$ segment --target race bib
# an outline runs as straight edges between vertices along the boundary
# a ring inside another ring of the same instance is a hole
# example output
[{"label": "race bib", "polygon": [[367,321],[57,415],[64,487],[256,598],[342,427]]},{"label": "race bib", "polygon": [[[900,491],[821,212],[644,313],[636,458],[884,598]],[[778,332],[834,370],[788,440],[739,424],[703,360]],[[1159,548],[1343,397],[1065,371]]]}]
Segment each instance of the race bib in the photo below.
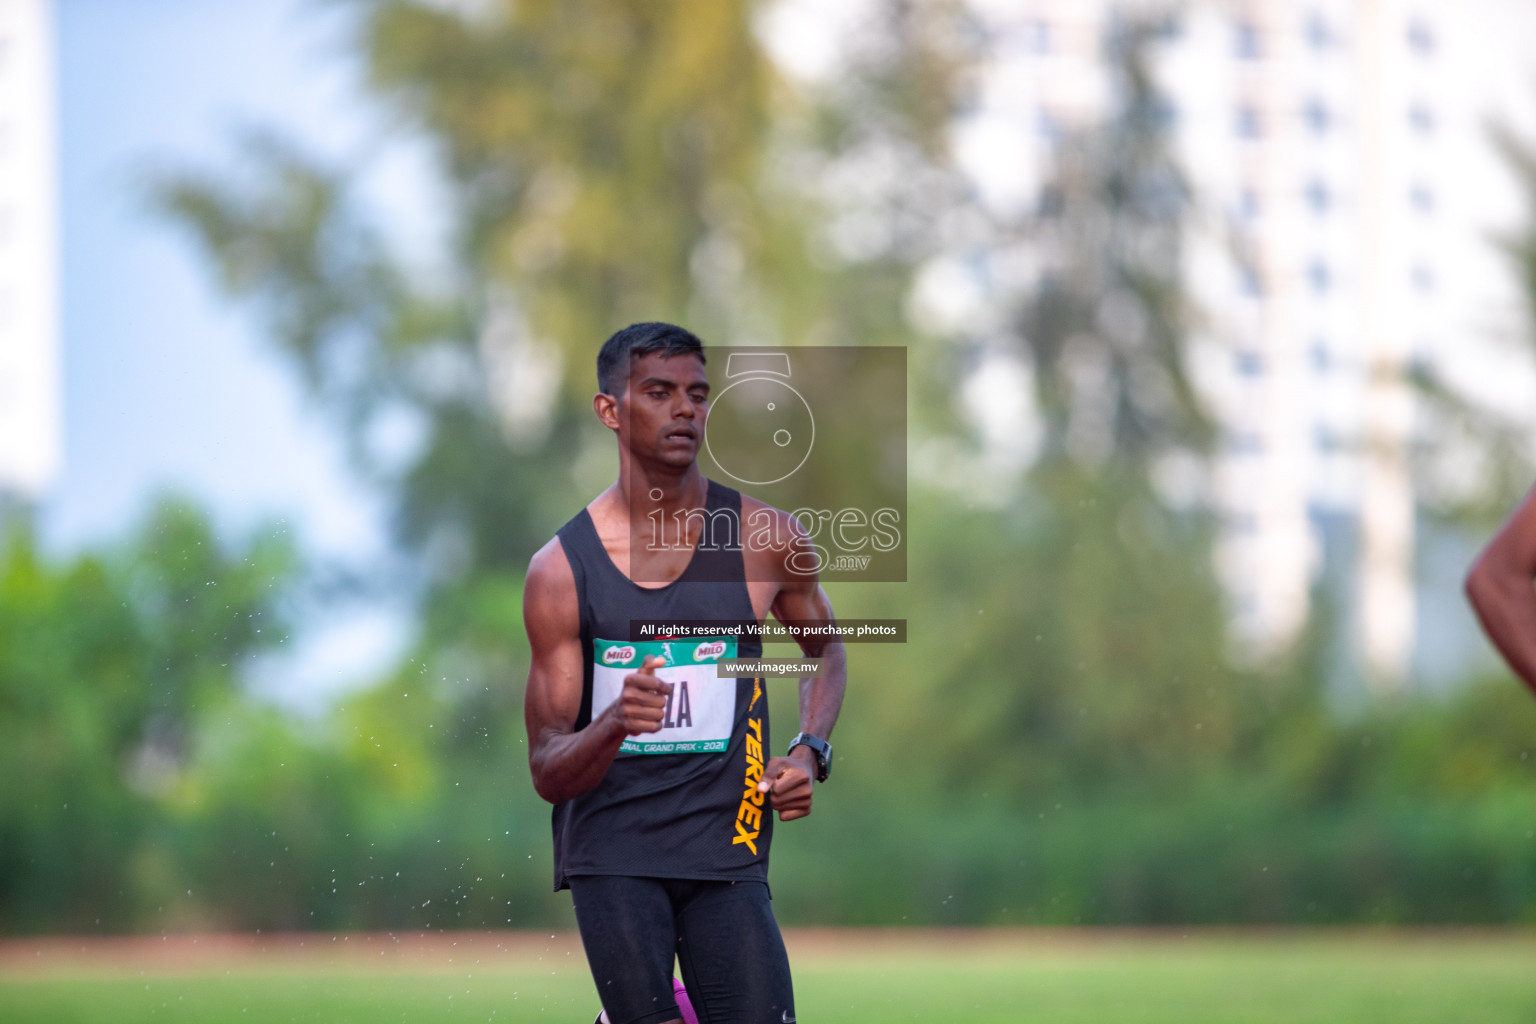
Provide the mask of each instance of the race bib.
[{"label": "race bib", "polygon": [[620,697],[625,677],[641,668],[647,655],[664,658],[667,664],[654,670],[658,678],[673,685],[659,732],[626,737],[619,750],[622,754],[723,753],[728,747],[735,718],[737,686],[735,678],[716,678],[716,665],[722,658],[736,658],[737,644],[733,636],[637,642],[625,642],[594,639],[592,714],[594,718]]}]

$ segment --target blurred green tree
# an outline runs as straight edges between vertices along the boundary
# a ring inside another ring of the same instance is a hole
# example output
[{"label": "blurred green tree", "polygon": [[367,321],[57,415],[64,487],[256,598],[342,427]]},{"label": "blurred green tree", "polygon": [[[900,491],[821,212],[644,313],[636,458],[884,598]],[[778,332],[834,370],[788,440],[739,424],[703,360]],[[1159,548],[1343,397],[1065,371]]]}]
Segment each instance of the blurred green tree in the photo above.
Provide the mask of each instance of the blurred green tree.
[{"label": "blurred green tree", "polygon": [[[1416,412],[1421,422],[1411,451],[1418,503],[1430,526],[1428,543],[1465,545],[1469,533],[1480,543],[1505,519],[1514,503],[1529,490],[1536,462],[1530,442],[1531,426],[1529,416],[1482,392],[1447,370],[1446,361],[1429,356],[1417,357],[1404,372],[1418,402]],[[1520,222],[1500,227],[1490,238],[1513,276],[1521,316],[1513,323],[1501,323],[1481,339],[1499,345],[1493,353],[1529,375],[1536,355],[1536,142],[1523,137],[1507,123],[1495,122],[1489,132],[1489,142],[1505,162],[1525,203],[1525,216]]]},{"label": "blurred green tree", "polygon": [[[371,0],[356,5],[358,41],[372,98],[439,161],[449,210],[448,271],[427,282],[388,248],[351,197],[349,171],[328,169],[268,135],[252,136],[243,147],[246,181],[195,173],[161,181],[156,198],[201,242],[230,293],[255,300],[271,320],[273,339],[350,436],[359,464],[397,498],[399,537],[446,579],[493,571],[520,572],[529,554],[577,506],[602,471],[572,478],[584,450],[601,434],[587,408],[596,346],[617,327],[634,320],[664,318],[689,323],[707,340],[789,340],[815,334],[828,309],[801,301],[814,276],[803,253],[810,209],[771,164],[775,109],[788,101],[751,28],[758,4],[738,0],[694,8],[600,0],[489,4],[472,14],[434,3]],[[370,442],[385,417],[411,420],[424,436],[416,453],[389,467]]]},{"label": "blurred green tree", "polygon": [[[1008,314],[1001,344],[1027,368],[1041,439],[1032,463],[968,489],[922,480],[911,495],[909,587],[838,587],[841,612],[909,618],[909,644],[859,648],[838,747],[856,752],[818,799],[817,832],[846,853],[834,864],[788,829],[775,854],[788,880],[775,894],[807,919],[871,922],[1274,920],[1521,914],[1533,899],[1506,849],[1522,802],[1503,790],[1468,813],[1438,804],[1422,829],[1366,742],[1374,734],[1419,797],[1523,780],[1509,736],[1485,757],[1458,742],[1456,764],[1435,764],[1419,718],[1339,725],[1319,699],[1315,651],[1304,647],[1287,671],[1245,672],[1228,664],[1223,597],[1212,574],[1210,508],[1169,480],[1202,480],[1214,430],[1191,381],[1181,255],[1190,197],[1168,148],[1166,116],[1148,69],[1160,26],[1123,22],[1110,39],[1114,103],[1103,122],[1063,136],[1043,208],[1014,223],[981,214],[947,147],[976,40],[962,5],[935,0],[876,5],[838,80],[813,96],[776,74],[753,27],[766,5],[742,0],[688,7],[591,0],[448,5],[420,0],[357,0],[357,41],[373,100],[438,159],[451,224],[442,268],[394,251],[355,191],[359,168],[331,168],[268,134],[245,140],[240,175],[188,174],[160,182],[156,201],[195,236],[228,292],[258,306],[278,348],[348,438],[357,466],[392,499],[398,540],[420,568],[422,635],[401,666],[310,733],[247,705],[170,732],[190,783],[164,790],[156,823],[229,921],[278,926],[465,926],[561,920],[541,872],[516,868],[547,856],[546,810],[528,787],[518,711],[526,655],[520,622],[521,572],[530,551],[610,477],[609,441],[588,411],[590,356],[604,336],[631,319],[676,319],[717,342],[912,343],[914,422],[948,464],[977,449],[961,385],[981,352],[968,338],[924,343],[905,318],[913,273],[960,238],[1036,252],[1046,272],[1029,288],[992,297]],[[1489,870],[1442,901],[1414,888],[1466,850]],[[1500,712],[1472,704],[1447,720],[1471,734]],[[163,892],[172,870],[141,859],[140,891]],[[789,687],[772,692],[782,723]]]},{"label": "blurred green tree", "polygon": [[119,549],[51,566],[28,528],[14,527],[0,549],[0,779],[0,930],[118,928],[142,915],[141,899],[155,895],[154,862],[168,851],[155,849],[159,805],[185,784],[188,759],[200,719],[221,714],[239,697],[238,681],[250,657],[279,648],[289,630],[282,603],[296,568],[292,545],[282,529],[263,529],[239,545],[220,540],[204,515],[183,502],[165,501]]},{"label": "blurred green tree", "polygon": [[[352,8],[370,97],[401,130],[435,156],[446,196],[449,247],[436,273],[392,250],[354,195],[359,168],[329,168],[269,133],[253,133],[241,145],[242,174],[188,173],[161,179],[154,201],[197,240],[229,294],[252,301],[270,325],[272,340],[347,435],[357,465],[392,501],[397,538],[421,565],[428,635],[418,655],[450,662],[453,676],[494,682],[498,713],[513,713],[522,671],[520,622],[465,628],[486,618],[464,606],[479,594],[500,610],[533,550],[612,477],[611,442],[588,408],[595,349],[618,325],[647,318],[686,322],[708,342],[900,344],[912,337],[901,303],[915,252],[929,245],[917,196],[902,195],[906,229],[875,252],[837,253],[824,241],[827,196],[818,184],[838,162],[882,145],[933,164],[945,113],[939,84],[948,67],[925,37],[933,5],[895,5],[881,20],[907,64],[880,63],[881,94],[900,96],[881,118],[865,120],[808,98],[777,74],[754,28],[765,4],[748,0],[684,7],[601,0],[488,3],[470,11],[429,2],[362,0]],[[378,438],[403,434],[415,442],[381,449]]]},{"label": "blurred green tree", "polygon": [[1193,196],[1172,152],[1169,104],[1159,91],[1149,65],[1164,27],[1157,21],[1112,21],[1106,41],[1113,105],[1098,124],[1063,131],[1038,212],[1018,232],[1036,247],[1043,262],[1039,278],[1018,309],[1016,338],[1033,370],[1034,394],[1043,433],[1039,464],[1050,471],[1068,465],[1149,486],[1157,458],[1177,454],[1205,455],[1214,436],[1212,423],[1189,372],[1189,346],[1195,319],[1186,291],[1185,249]]},{"label": "blurred green tree", "polygon": [[[276,347],[347,436],[355,463],[392,501],[397,539],[420,568],[420,641],[376,694],[349,701],[332,724],[358,773],[347,820],[417,879],[390,898],[334,903],[379,924],[454,906],[473,869],[460,853],[496,838],[547,855],[547,812],[528,787],[519,713],[527,657],[520,612],[522,570],[530,553],[612,477],[611,440],[590,413],[593,356],[604,337],[631,320],[668,319],[688,324],[710,343],[900,344],[911,337],[902,302],[914,255],[931,247],[917,193],[880,197],[905,209],[904,228],[876,248],[844,253],[826,241],[827,179],[876,148],[937,167],[947,100],[939,84],[950,68],[928,36],[938,5],[895,5],[879,14],[881,32],[899,44],[865,65],[853,88],[900,96],[878,120],[863,119],[809,98],[775,72],[755,28],[765,3],[737,0],[688,7],[601,0],[487,3],[470,10],[431,2],[363,0],[352,7],[369,96],[393,124],[434,155],[446,198],[447,248],[439,266],[393,250],[355,194],[362,167],[328,167],[272,133],[250,133],[240,145],[241,174],[187,173],[159,180],[153,201],[198,242],[227,292],[256,306]],[[236,831],[244,802],[285,835],[276,789],[265,793],[238,787],[220,795]],[[527,889],[526,871],[506,891],[526,922],[549,913]],[[402,427],[416,442],[393,450],[377,442]],[[222,779],[244,745],[218,747]],[[240,755],[271,760],[275,746]]]},{"label": "blurred green tree", "polygon": [[[317,397],[338,412],[364,468],[380,467],[368,448],[375,422],[406,409],[426,435],[414,459],[378,475],[398,506],[401,539],[433,569],[420,660],[482,710],[472,720],[513,729],[522,638],[515,619],[501,620],[525,557],[586,496],[571,472],[593,441],[584,372],[567,371],[619,322],[669,316],[697,325],[706,338],[887,342],[912,338],[902,304],[913,270],[943,247],[943,217],[971,200],[946,148],[968,50],[961,17],[946,3],[883,7],[837,88],[817,104],[800,105],[772,69],[751,27],[758,4],[718,4],[701,20],[678,9],[598,1],[491,5],[471,15],[424,3],[362,3],[359,39],[374,96],[439,154],[451,206],[452,272],[438,292],[417,284],[350,202],[346,178],[263,136],[246,146],[254,182],[245,188],[205,174],[162,182],[158,197],[202,242],[232,293],[256,299]],[[933,753],[938,775],[1036,795],[1073,779],[1159,778],[1148,765],[1188,765],[1190,748],[1229,750],[1236,738],[1219,594],[1209,572],[1209,535],[1197,514],[1172,509],[1151,483],[1160,458],[1202,453],[1211,431],[1185,370],[1186,309],[1178,259],[1188,195],[1171,158],[1146,55],[1156,28],[1129,23],[1116,37],[1117,106],[1107,121],[1064,140],[1047,210],[1007,231],[1041,246],[1051,270],[1017,305],[1017,344],[1031,364],[1046,442],[1023,486],[1003,481],[1007,511],[967,517],[950,497],[932,493],[912,578],[921,596],[899,609],[926,625],[899,660],[897,701],[849,728],[855,738],[884,728],[909,737],[940,712],[949,724]],[[924,416],[943,424],[960,370],[953,350],[936,347],[917,361]],[[859,188],[831,197],[806,184],[863,170]]]},{"label": "blurred green tree", "polygon": [[[1161,474],[1172,460],[1203,481],[1214,430],[1188,369],[1188,344],[1194,315],[1184,291],[1182,261],[1192,198],[1171,153],[1166,112],[1148,67],[1162,27],[1154,22],[1116,22],[1108,38],[1113,103],[1101,121],[1062,134],[1040,206],[1016,222],[1001,222],[987,244],[998,249],[1027,245],[1038,254],[1042,272],[1021,291],[994,296],[1011,314],[1005,347],[1028,368],[1039,441],[1032,463],[1015,474],[994,471],[966,509],[951,494],[915,496],[913,582],[924,623],[903,652],[871,651],[869,658],[922,667],[910,684],[922,694],[927,714],[893,713],[881,728],[933,752],[937,781],[1021,805],[1113,789],[1169,794],[1226,764],[1253,736],[1251,680],[1229,666],[1224,597],[1213,570],[1213,516],[1203,494],[1170,494]],[[979,354],[999,341],[987,338],[973,345]]]}]

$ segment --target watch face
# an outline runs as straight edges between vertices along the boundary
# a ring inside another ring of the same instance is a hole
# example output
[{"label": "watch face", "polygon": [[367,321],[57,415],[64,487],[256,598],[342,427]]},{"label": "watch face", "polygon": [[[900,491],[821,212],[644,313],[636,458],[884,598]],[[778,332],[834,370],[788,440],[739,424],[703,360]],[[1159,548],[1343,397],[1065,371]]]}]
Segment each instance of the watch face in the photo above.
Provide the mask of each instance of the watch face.
[{"label": "watch face", "polygon": [[723,472],[741,484],[762,485],[776,483],[794,474],[803,465],[811,452],[815,433],[814,420],[810,408],[798,391],[787,382],[774,376],[750,376],[734,381],[712,399],[703,443],[710,456]]}]

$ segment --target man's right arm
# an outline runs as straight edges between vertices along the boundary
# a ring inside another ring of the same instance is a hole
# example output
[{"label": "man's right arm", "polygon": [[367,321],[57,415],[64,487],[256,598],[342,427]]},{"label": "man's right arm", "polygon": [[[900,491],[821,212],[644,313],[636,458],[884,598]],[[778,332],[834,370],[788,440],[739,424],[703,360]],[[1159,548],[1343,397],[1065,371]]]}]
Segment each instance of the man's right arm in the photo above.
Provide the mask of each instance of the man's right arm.
[{"label": "man's right arm", "polygon": [[1485,631],[1509,665],[1536,694],[1536,490],[1534,490],[1488,545],[1474,564],[1466,579],[1466,593]]},{"label": "man's right arm", "polygon": [[525,721],[528,737],[530,766],[536,791],[546,800],[555,804],[592,790],[599,785],[627,735],[660,730],[669,685],[656,678],[650,657],[641,670],[626,677],[621,697],[579,731],[574,728],[582,698],[584,677],[577,595],[573,574],[557,537],[533,557],[525,582],[523,612],[532,655],[525,697]]}]

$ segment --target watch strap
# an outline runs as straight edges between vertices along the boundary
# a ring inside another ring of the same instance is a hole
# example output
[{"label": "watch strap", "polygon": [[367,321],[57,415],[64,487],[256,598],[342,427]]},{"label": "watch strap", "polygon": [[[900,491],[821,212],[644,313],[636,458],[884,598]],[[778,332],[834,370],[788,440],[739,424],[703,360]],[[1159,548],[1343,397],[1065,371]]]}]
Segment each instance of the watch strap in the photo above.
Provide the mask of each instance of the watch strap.
[{"label": "watch strap", "polygon": [[817,766],[817,782],[825,782],[830,773],[831,756],[832,750],[831,745],[826,741],[809,733],[801,732],[792,739],[786,751],[786,757],[797,746],[803,745],[809,747],[815,755]]}]

